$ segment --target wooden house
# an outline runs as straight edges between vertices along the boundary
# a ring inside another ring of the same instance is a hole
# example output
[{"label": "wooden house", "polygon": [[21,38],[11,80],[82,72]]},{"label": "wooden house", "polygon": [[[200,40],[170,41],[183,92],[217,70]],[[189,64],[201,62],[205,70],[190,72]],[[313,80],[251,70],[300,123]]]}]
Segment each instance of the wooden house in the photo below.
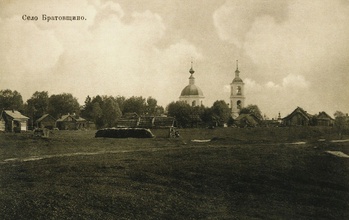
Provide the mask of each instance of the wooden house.
[{"label": "wooden house", "polygon": [[327,114],[327,113],[323,111],[324,112],[319,112],[319,114],[315,116],[314,117],[314,125],[319,126],[333,126],[334,124],[334,119]]},{"label": "wooden house", "polygon": [[88,123],[85,119],[75,115],[73,115],[67,114],[69,115],[64,115],[56,121],[56,125],[59,130],[72,130],[87,129],[88,127]]},{"label": "wooden house", "polygon": [[139,118],[140,118],[137,113],[126,113],[120,118],[119,118],[116,124],[117,127],[130,128],[134,128],[138,126],[139,122]]},{"label": "wooden house", "polygon": [[261,122],[260,119],[253,114],[241,114],[234,120],[234,124],[239,127],[255,127],[259,126],[260,122]]},{"label": "wooden house", "polygon": [[299,107],[297,107],[292,113],[282,119],[282,121],[283,125],[288,126],[305,126],[312,125],[312,120],[313,116],[307,113],[306,111]]},{"label": "wooden house", "polygon": [[56,119],[51,116],[52,115],[46,114],[44,115],[35,121],[35,124],[37,128],[45,128],[52,129],[56,127]]},{"label": "wooden house", "polygon": [[3,110],[1,114],[0,125],[0,131],[16,132],[27,131],[28,129],[28,119],[30,118],[23,115],[18,111],[14,110]]},{"label": "wooden house", "polygon": [[155,116],[154,118],[153,125],[154,127],[159,128],[163,128],[176,127],[176,122],[174,117],[160,116]]},{"label": "wooden house", "polygon": [[152,128],[154,125],[154,116],[143,116],[139,118],[139,122],[137,127],[142,128]]},{"label": "wooden house", "polygon": [[175,120],[173,117],[159,116],[139,116],[135,113],[130,113],[126,114],[117,121],[117,127],[139,128],[167,128],[175,126]]},{"label": "wooden house", "polygon": [[137,127],[142,128],[167,128],[174,127],[175,125],[175,120],[173,117],[161,116],[141,116],[139,120],[139,123]]}]

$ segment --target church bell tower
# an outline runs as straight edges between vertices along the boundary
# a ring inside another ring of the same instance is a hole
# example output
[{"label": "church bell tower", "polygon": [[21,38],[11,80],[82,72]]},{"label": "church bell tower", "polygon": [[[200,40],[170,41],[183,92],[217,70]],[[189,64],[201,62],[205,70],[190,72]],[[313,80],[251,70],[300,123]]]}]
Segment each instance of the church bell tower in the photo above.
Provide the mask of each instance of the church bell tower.
[{"label": "church bell tower", "polygon": [[240,77],[239,74],[240,72],[238,68],[238,59],[236,62],[236,66],[235,77],[230,85],[231,87],[230,102],[231,110],[231,114],[233,118],[234,119],[238,117],[241,109],[244,108],[245,100],[244,89],[244,85],[243,81]]}]

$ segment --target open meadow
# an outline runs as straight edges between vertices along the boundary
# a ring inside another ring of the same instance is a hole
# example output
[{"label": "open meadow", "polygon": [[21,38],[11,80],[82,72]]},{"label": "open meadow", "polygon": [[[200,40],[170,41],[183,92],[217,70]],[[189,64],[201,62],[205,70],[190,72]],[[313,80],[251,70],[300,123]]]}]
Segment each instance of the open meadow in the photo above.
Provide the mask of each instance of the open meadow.
[{"label": "open meadow", "polygon": [[94,138],[95,131],[53,131],[49,138],[34,137],[31,132],[23,133],[0,133],[0,219],[349,219],[349,158],[331,155],[326,151],[339,152],[349,155],[349,141],[332,142],[339,137],[331,128],[311,127],[256,128],[250,129],[227,128],[205,129],[180,129],[181,138],[167,138],[168,130],[151,130],[157,137],[148,139],[128,138],[124,139],[102,138]]}]

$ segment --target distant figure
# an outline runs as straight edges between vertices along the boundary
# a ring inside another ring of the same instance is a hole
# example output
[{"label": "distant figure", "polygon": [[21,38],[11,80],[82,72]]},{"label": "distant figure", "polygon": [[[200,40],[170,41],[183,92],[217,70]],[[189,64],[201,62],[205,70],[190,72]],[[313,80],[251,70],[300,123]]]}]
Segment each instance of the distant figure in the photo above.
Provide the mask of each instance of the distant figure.
[{"label": "distant figure", "polygon": [[47,128],[43,128],[43,137],[45,138],[49,138],[49,136],[50,130]]},{"label": "distant figure", "polygon": [[175,127],[170,127],[169,132],[169,138],[177,138],[181,135],[179,135],[179,131],[174,128]]}]

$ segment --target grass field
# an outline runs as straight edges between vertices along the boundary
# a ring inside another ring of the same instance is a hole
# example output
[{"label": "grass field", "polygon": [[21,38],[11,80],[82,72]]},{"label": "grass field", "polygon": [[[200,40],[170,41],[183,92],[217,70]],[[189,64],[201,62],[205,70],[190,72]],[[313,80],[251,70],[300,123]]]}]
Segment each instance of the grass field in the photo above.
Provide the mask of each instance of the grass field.
[{"label": "grass field", "polygon": [[[115,139],[94,137],[95,131],[56,131],[47,138],[34,137],[31,133],[0,133],[0,219],[349,219],[349,158],[342,158],[331,155],[325,151],[340,151],[349,155],[349,142],[330,142],[338,137],[330,128],[264,128],[246,129],[228,128],[206,129],[180,129],[181,138],[175,139],[166,138],[167,130],[152,130],[157,138],[149,139]],[[192,142],[196,139],[212,139],[206,143]]]}]

